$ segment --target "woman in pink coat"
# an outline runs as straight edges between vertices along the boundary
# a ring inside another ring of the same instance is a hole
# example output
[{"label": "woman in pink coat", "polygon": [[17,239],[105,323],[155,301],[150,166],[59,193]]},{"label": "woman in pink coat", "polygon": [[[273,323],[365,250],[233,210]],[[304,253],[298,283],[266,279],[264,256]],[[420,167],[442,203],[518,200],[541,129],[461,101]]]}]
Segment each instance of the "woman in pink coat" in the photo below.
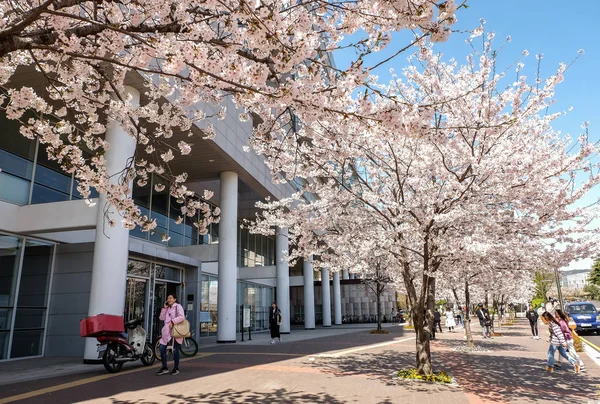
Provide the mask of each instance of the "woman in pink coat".
[{"label": "woman in pink coat", "polygon": [[[167,345],[172,338],[171,334],[173,326],[182,322],[185,320],[185,315],[182,306],[177,303],[176,295],[169,294],[166,302],[160,313],[159,319],[164,321],[164,325],[161,332],[160,347],[160,352],[162,360],[162,367],[157,373],[157,375],[169,374],[169,370],[167,366]],[[179,374],[180,345],[182,344],[184,338],[175,338],[173,349],[174,367],[170,375],[175,375]]]}]

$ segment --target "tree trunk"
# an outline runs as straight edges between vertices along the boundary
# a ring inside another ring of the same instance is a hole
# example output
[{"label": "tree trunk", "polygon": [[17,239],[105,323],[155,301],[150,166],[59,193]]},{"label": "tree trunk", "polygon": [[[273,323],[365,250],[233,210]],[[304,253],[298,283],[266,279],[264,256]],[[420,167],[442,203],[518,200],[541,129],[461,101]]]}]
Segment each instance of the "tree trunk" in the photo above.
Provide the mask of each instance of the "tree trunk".
[{"label": "tree trunk", "polygon": [[431,364],[430,339],[430,335],[425,326],[426,320],[424,305],[416,305],[414,314],[415,321],[416,343],[416,369],[418,374],[425,375],[429,375],[433,372]]},{"label": "tree trunk", "polygon": [[464,291],[465,293],[465,302],[466,306],[465,321],[464,328],[465,326],[465,332],[467,340],[467,344],[468,348],[473,349],[474,347],[474,343],[473,336],[471,331],[470,322],[470,304],[469,283],[467,278],[464,285],[465,289]]},{"label": "tree trunk", "polygon": [[382,331],[381,304],[380,305],[381,295],[382,291],[379,283],[376,284],[376,288],[377,319],[377,330],[378,332]]}]

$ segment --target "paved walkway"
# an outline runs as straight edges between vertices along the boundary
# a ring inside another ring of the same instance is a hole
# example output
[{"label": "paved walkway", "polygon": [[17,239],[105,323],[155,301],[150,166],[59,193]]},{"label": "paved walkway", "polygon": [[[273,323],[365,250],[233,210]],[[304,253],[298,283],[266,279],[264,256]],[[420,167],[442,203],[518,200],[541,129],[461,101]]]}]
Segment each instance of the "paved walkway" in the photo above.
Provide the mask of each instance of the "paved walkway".
[{"label": "paved walkway", "polygon": [[315,331],[320,337],[302,340],[299,331],[285,337],[281,344],[270,345],[268,335],[253,336],[253,343],[203,347],[199,355],[181,364],[181,375],[155,377],[156,368],[133,367],[116,375],[107,374],[101,369],[83,374],[74,374],[26,382],[6,384],[0,390],[0,403],[111,403],[115,404],[254,403],[445,403],[600,403],[597,385],[600,380],[600,368],[590,360],[585,361],[589,370],[579,375],[567,369],[548,374],[543,370],[547,347],[546,341],[531,340],[525,321],[504,330],[506,336],[488,340],[477,339],[477,344],[488,352],[461,353],[454,349],[464,343],[462,330],[452,333],[442,332],[431,345],[435,369],[450,371],[459,385],[448,386],[398,380],[390,376],[400,368],[414,366],[414,334],[399,327],[388,328],[389,335],[370,335],[362,328],[326,329]]}]

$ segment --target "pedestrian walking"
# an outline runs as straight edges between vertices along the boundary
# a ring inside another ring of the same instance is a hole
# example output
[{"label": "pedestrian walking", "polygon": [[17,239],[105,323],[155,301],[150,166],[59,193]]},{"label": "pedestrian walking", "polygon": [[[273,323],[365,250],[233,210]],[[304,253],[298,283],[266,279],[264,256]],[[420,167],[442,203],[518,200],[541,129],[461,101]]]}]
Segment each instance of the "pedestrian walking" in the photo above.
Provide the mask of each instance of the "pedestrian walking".
[{"label": "pedestrian walking", "polygon": [[157,373],[157,375],[169,374],[169,370],[167,364],[167,346],[172,340],[172,347],[174,366],[170,374],[175,375],[179,374],[180,346],[183,342],[183,338],[173,338],[172,333],[173,327],[177,324],[182,323],[185,319],[185,314],[182,306],[177,301],[175,294],[169,294],[164,306],[161,310],[159,317],[164,323],[161,333],[161,338],[159,342],[162,365],[161,369]]},{"label": "pedestrian walking", "polygon": [[269,320],[269,324],[271,336],[272,339],[271,344],[275,344],[275,338],[278,338],[280,343],[282,340],[280,333],[280,326],[282,322],[282,316],[280,310],[275,302],[273,302],[270,311]]},{"label": "pedestrian walking", "polygon": [[436,307],[434,314],[434,332],[438,327],[440,333],[442,332],[441,321],[441,314],[437,308]]},{"label": "pedestrian walking", "polygon": [[482,331],[483,338],[491,338],[491,333],[490,329],[491,325],[491,319],[488,312],[487,308],[484,308],[482,302],[477,306],[476,314],[479,320]]},{"label": "pedestrian walking", "polygon": [[557,349],[561,356],[568,360],[570,364],[574,366],[575,373],[579,373],[580,367],[576,360],[567,355],[565,348],[567,347],[563,332],[557,320],[549,312],[545,312],[541,317],[544,324],[548,325],[550,335],[548,339],[549,345],[546,370],[550,372],[554,372],[554,356]]},{"label": "pedestrian walking", "polygon": [[456,324],[457,326],[461,325],[465,325],[462,323],[460,307],[457,307],[457,309],[453,309],[453,311],[455,318]]},{"label": "pedestrian walking", "polygon": [[537,311],[532,308],[534,307],[530,304],[525,316],[529,321],[532,333],[532,339],[536,339],[539,340],[538,325],[538,320],[539,316]]},{"label": "pedestrian walking", "polygon": [[391,316],[392,325],[395,325],[397,321],[396,322],[397,314],[396,309],[392,307]]},{"label": "pedestrian walking", "polygon": [[451,308],[447,308],[446,315],[446,327],[448,327],[450,333],[454,331],[454,327],[456,327],[455,316],[454,318],[454,313]]},{"label": "pedestrian walking", "polygon": [[567,353],[580,365],[580,370],[584,370],[584,365],[582,360],[580,356],[576,351],[574,344],[574,339],[571,330],[569,326],[569,317],[560,309],[555,309],[555,317],[559,324],[564,335],[567,346]]}]

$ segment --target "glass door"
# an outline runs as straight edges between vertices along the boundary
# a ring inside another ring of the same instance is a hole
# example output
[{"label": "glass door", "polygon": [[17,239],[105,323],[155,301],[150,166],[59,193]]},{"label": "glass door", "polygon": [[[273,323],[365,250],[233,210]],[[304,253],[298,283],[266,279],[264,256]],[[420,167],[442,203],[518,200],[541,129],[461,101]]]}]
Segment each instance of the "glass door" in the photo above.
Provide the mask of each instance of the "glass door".
[{"label": "glass door", "polygon": [[126,321],[129,321],[141,318],[146,319],[145,313],[147,289],[147,280],[129,277],[127,279],[126,294],[126,298],[124,312],[124,317]]},{"label": "glass door", "polygon": [[167,299],[167,283],[159,282],[155,282],[154,290],[153,307],[153,336],[156,337],[160,336],[162,327],[163,326],[162,322],[159,318],[161,310],[164,306]]}]

